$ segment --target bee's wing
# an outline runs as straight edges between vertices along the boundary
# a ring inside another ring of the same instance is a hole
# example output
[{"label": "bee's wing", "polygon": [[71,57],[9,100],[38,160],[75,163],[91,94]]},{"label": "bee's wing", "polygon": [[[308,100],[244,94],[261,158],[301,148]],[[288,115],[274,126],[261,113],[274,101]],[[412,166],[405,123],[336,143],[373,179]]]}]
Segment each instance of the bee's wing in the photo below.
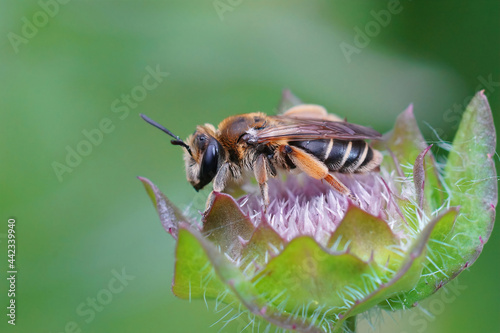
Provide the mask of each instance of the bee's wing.
[{"label": "bee's wing", "polygon": [[379,139],[382,135],[375,130],[360,125],[344,122],[313,119],[297,118],[293,118],[282,116],[271,117],[276,120],[264,128],[256,131],[255,136],[257,143],[265,143],[279,140],[298,141],[328,139],[355,140]]}]

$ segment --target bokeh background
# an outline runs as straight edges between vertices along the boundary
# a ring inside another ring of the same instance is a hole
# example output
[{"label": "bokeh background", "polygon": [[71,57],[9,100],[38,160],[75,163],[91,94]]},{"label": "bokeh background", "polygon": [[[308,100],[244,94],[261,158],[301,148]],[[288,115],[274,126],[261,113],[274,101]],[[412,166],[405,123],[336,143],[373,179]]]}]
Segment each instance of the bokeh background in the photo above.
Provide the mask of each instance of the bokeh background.
[{"label": "bokeh background", "polygon": [[[402,1],[395,5],[387,1],[259,1],[255,0],[159,1],[108,1],[0,0],[0,208],[0,277],[7,271],[6,231],[8,218],[16,218],[17,254],[17,326],[6,324],[6,279],[0,281],[1,332],[218,332],[230,316],[217,323],[228,311],[214,312],[214,302],[185,301],[174,298],[170,290],[173,267],[174,240],[162,229],[152,205],[136,175],[149,177],[178,205],[185,208],[196,194],[185,180],[180,148],[170,146],[168,137],[143,122],[137,114],[145,113],[185,138],[198,123],[217,123],[231,114],[256,111],[274,112],[283,88],[289,88],[306,102],[324,105],[331,111],[383,132],[391,128],[396,115],[413,102],[417,119],[428,140],[452,140],[465,105],[477,90],[486,89],[497,123],[500,119],[500,3],[496,1]],[[361,323],[362,332],[500,332],[500,264],[500,232],[496,229],[474,267],[461,274],[453,289],[455,299],[440,292],[416,310],[377,317],[373,331],[366,322]],[[130,278],[105,306],[93,310],[86,302],[109,289],[114,276],[124,270]],[[88,147],[85,134],[101,126],[108,132]],[[80,148],[87,156],[72,157],[71,168],[66,161],[68,151]],[[239,319],[227,325],[221,332],[236,332],[243,324]],[[377,24],[380,12],[389,8],[397,10]],[[143,80],[157,68],[161,72],[156,81]]]}]

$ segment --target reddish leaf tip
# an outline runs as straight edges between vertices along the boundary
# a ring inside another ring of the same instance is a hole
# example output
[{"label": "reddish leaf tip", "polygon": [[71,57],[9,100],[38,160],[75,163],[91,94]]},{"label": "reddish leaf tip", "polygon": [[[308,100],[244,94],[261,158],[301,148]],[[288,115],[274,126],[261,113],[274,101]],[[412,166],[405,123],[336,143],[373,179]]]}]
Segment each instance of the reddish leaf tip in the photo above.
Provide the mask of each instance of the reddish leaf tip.
[{"label": "reddish leaf tip", "polygon": [[414,117],[414,108],[413,103],[410,103],[407,108],[403,111],[404,114],[409,116]]},{"label": "reddish leaf tip", "polygon": [[137,179],[141,181],[142,183],[146,183],[153,186],[155,185],[147,178],[141,176],[137,176]]}]

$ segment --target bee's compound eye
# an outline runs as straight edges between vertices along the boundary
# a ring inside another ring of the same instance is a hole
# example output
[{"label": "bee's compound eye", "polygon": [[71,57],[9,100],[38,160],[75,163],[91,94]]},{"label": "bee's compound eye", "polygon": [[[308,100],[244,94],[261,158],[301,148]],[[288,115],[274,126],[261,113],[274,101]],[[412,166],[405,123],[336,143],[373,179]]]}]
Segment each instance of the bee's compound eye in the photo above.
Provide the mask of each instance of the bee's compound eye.
[{"label": "bee's compound eye", "polygon": [[200,189],[212,181],[216,174],[218,170],[220,148],[220,144],[217,140],[212,138],[209,142],[202,159],[199,177],[200,181],[195,188]]}]

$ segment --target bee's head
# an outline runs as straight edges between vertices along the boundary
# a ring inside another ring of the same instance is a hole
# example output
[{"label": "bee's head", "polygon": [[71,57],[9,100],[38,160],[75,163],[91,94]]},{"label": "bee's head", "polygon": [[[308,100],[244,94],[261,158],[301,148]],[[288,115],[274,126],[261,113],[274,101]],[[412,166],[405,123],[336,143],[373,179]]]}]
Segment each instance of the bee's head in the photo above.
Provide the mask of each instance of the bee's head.
[{"label": "bee's head", "polygon": [[187,179],[195,189],[197,191],[201,189],[212,181],[221,165],[223,160],[224,151],[221,145],[215,137],[215,128],[210,123],[203,126],[198,126],[196,131],[192,135],[187,138],[186,142],[182,141],[179,137],[172,134],[169,130],[145,116],[141,114],[141,117],[147,122],[173,137],[176,140],[171,140],[172,145],[178,145],[185,148],[184,158],[185,162]]},{"label": "bee's head", "polygon": [[210,124],[206,124],[203,126],[198,126],[195,132],[186,139],[191,150],[191,154],[187,151],[185,152],[184,157],[186,169],[186,175],[188,180],[194,188],[198,191],[211,182],[217,173],[223,161],[224,151],[220,143],[215,137],[215,128]]}]

